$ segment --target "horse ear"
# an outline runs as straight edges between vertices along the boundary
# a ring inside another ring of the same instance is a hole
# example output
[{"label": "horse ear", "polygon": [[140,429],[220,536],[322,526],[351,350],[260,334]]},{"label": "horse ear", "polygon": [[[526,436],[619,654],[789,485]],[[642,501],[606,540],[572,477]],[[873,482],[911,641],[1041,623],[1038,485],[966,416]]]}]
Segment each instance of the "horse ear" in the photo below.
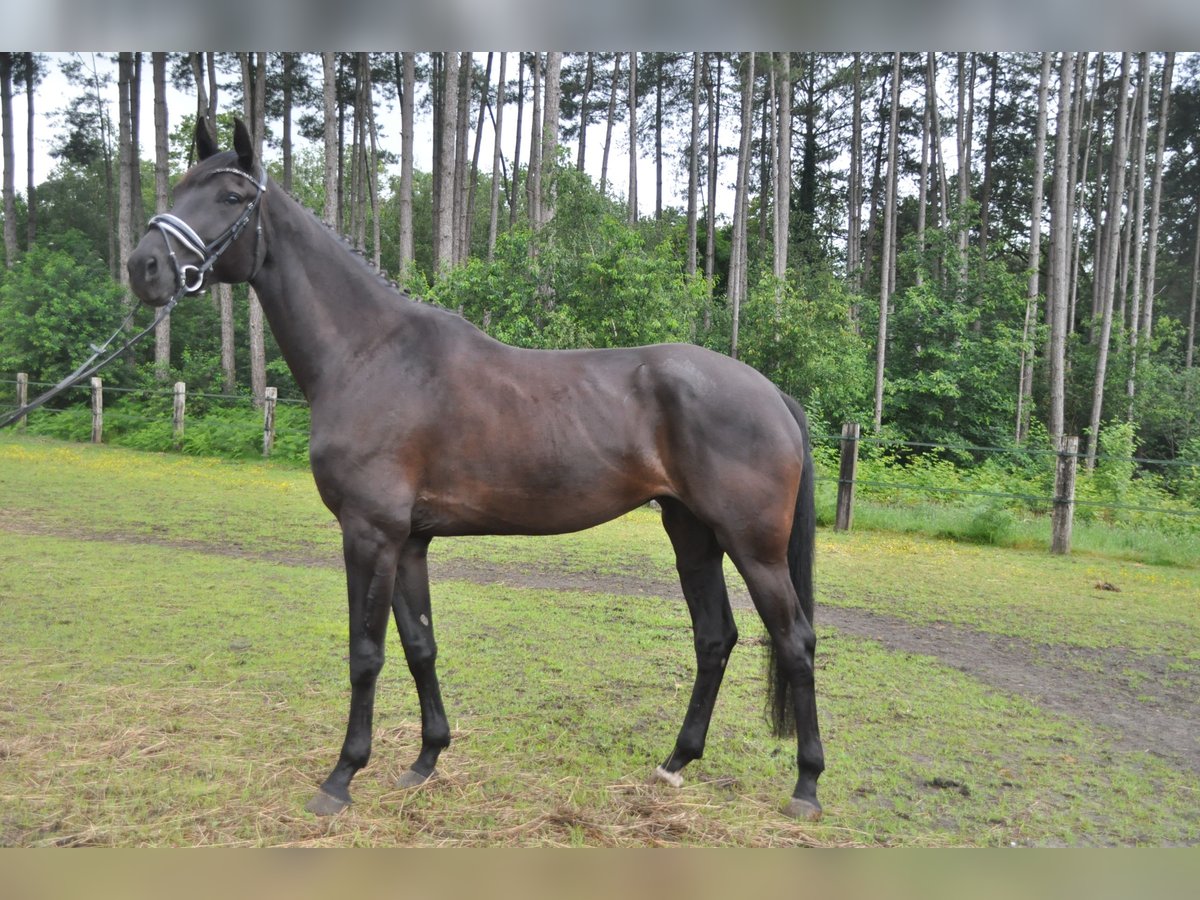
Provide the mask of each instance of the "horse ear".
[{"label": "horse ear", "polygon": [[199,159],[204,160],[218,152],[218,146],[209,128],[205,117],[201,116],[196,120],[195,138]]},{"label": "horse ear", "polygon": [[252,172],[255,167],[255,158],[252,139],[246,126],[241,119],[235,119],[234,140],[234,148],[238,155],[239,167],[248,172]]}]

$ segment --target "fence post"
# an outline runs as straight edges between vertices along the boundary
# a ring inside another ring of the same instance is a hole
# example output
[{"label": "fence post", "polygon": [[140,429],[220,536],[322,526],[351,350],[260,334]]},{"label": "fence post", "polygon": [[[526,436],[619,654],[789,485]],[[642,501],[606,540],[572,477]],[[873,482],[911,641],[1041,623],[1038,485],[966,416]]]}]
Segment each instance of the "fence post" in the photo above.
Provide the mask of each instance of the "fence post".
[{"label": "fence post", "polygon": [[278,392],[276,387],[265,387],[263,407],[264,413],[263,456],[269,457],[272,449],[275,435],[275,410]]},{"label": "fence post", "polygon": [[1073,521],[1074,499],[1079,440],[1077,436],[1062,436],[1060,442],[1056,465],[1052,525],[1051,552],[1057,554],[1070,554]]},{"label": "fence post", "polygon": [[[17,372],[16,377],[17,403],[18,409],[26,406],[28,402],[28,374],[24,372]],[[27,417],[23,415],[17,419],[16,425],[19,430],[25,430],[27,423]]]},{"label": "fence post", "polygon": [[860,423],[843,423],[840,445],[840,458],[835,525],[836,531],[849,531],[851,526],[853,511],[854,485],[856,474],[858,447],[860,432]]},{"label": "fence post", "polygon": [[185,424],[186,390],[186,383],[177,381],[174,386],[173,407],[173,435],[175,450],[181,447]]},{"label": "fence post", "polygon": [[94,376],[90,379],[91,391],[92,421],[91,442],[97,444],[102,443],[103,429],[103,397],[102,378]]}]

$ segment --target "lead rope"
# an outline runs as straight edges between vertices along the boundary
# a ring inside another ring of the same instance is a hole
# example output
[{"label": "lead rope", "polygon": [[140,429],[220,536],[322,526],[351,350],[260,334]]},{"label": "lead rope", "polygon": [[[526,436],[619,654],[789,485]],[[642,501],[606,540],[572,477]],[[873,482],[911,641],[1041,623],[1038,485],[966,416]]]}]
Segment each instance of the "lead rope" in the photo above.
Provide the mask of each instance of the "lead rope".
[{"label": "lead rope", "polygon": [[[176,292],[160,309],[151,323],[105,357],[104,352],[125,330],[137,312],[137,304],[133,307],[112,335],[100,345],[91,345],[92,355],[71,373],[51,388],[28,403],[0,415],[0,429],[8,426],[96,372],[144,337],[168,316],[182,297],[201,288],[206,274],[220,256],[237,238],[248,223],[266,189],[265,168],[261,182],[242,170],[229,168],[215,171],[229,172],[243,176],[254,184],[258,192],[237,221],[212,243],[206,244],[186,222],[168,213],[159,214],[149,220],[148,227],[155,227],[163,234],[168,253],[176,272]],[[200,266],[180,266],[171,245],[170,235],[201,258]],[[256,230],[253,279],[261,266],[259,251],[262,229],[260,220]],[[189,273],[196,273],[189,280]]]}]

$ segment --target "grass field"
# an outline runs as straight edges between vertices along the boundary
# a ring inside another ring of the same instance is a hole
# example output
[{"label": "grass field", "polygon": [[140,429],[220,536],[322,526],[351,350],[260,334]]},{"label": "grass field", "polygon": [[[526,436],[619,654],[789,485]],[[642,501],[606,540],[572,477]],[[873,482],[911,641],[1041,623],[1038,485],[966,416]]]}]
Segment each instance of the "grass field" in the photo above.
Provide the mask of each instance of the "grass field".
[{"label": "grass field", "polygon": [[[655,513],[643,509],[591,532],[555,538],[454,540],[434,543],[433,563],[462,576],[433,584],[441,679],[454,737],[430,786],[404,793],[390,785],[419,747],[419,718],[413,689],[393,634],[378,696],[374,760],[354,781],[355,804],[342,816],[317,821],[302,806],[337,755],[347,710],[344,585],[337,563],[341,537],[303,469],[156,455],[4,435],[0,451],[0,845],[892,845],[1164,845],[1200,843],[1196,772],[1165,758],[1131,750],[1088,720],[1046,711],[1021,695],[998,691],[923,654],[889,652],[882,644],[819,625],[818,692],[828,769],[821,783],[827,818],[815,825],[791,823],[778,813],[794,779],[794,744],[771,738],[762,716],[760,626],[751,612],[737,611],[743,646],[732,656],[704,759],[690,765],[683,790],[645,784],[649,771],[669,752],[686,704],[693,671],[690,628],[683,603],[656,596],[673,578],[673,560]],[[818,534],[818,598],[823,607],[863,608],[923,626],[951,625],[1044,646],[1121,651],[1130,661],[1167,656],[1182,676],[1200,668],[1200,570],[1151,566],[1097,554],[1058,559],[1036,551],[989,548],[884,532]],[[566,573],[590,589],[539,589],[477,582],[469,572],[488,569]],[[650,585],[650,593],[613,590],[620,583]]]}]

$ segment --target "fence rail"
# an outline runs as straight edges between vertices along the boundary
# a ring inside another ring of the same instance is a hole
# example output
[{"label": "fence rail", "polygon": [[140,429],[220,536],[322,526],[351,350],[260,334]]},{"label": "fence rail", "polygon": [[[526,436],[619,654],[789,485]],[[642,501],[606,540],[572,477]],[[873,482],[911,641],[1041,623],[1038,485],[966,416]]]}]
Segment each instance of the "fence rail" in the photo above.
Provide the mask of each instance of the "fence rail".
[{"label": "fence rail", "polygon": [[[1077,437],[1065,437],[1057,449],[1026,447],[995,447],[967,444],[943,444],[862,435],[860,423],[845,423],[840,435],[811,434],[814,443],[835,444],[838,448],[838,473],[836,477],[817,475],[817,482],[836,482],[835,530],[851,530],[856,493],[859,488],[906,491],[936,495],[973,496],[1022,502],[1051,512],[1051,552],[1069,553],[1075,507],[1186,517],[1200,516],[1200,509],[1183,509],[1077,498],[1075,490],[1075,472],[1080,454]],[[1051,495],[859,478],[860,445],[867,445],[982,454],[1007,454],[1020,457],[1046,456],[1056,461]],[[105,386],[98,376],[87,385],[78,385],[72,389],[90,391],[92,418],[91,442],[104,442],[104,397],[106,393],[171,398],[171,431],[174,449],[182,448],[187,424],[187,405],[192,400],[244,404],[250,398],[240,395],[189,392],[183,381],[166,390]],[[263,458],[271,457],[279,434],[289,432],[276,428],[277,405],[308,406],[304,398],[280,397],[276,388],[267,387],[262,401],[261,450]],[[1093,458],[1100,462],[1195,469],[1200,468],[1200,462],[1185,460],[1163,460],[1132,456],[1099,455]],[[0,378],[0,386],[12,386],[13,392],[3,391],[4,397],[15,396],[17,409],[26,403],[29,389],[53,385],[30,381],[25,373],[18,373],[14,379]],[[122,412],[122,421],[148,423],[164,419]],[[42,407],[37,416],[61,414],[67,410]],[[27,428],[26,416],[16,422],[17,429]],[[247,427],[240,423],[221,423],[230,428]]]}]

